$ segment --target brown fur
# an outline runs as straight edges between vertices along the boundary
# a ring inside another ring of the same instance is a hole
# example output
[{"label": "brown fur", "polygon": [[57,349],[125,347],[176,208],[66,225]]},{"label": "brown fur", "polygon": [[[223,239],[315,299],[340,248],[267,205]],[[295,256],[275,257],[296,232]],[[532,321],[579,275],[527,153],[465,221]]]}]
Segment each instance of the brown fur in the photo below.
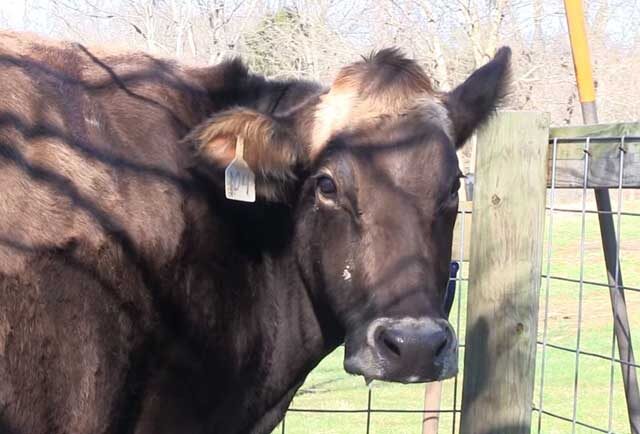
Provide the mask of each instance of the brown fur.
[{"label": "brown fur", "polygon": [[190,133],[186,140],[194,143],[200,157],[212,163],[219,168],[226,168],[234,158],[236,141],[239,136],[246,142],[244,158],[252,169],[259,176],[256,187],[258,195],[269,200],[284,200],[280,186],[296,178],[292,170],[300,162],[306,161],[307,153],[303,145],[297,141],[282,122],[266,114],[244,108],[234,108],[215,115]]},{"label": "brown fur", "polygon": [[[72,240],[82,239],[97,248],[105,243],[104,230],[91,210],[73,205],[79,200],[98,203],[109,210],[112,223],[131,234],[137,248],[147,252],[159,245],[168,246],[177,242],[166,238],[170,233],[180,233],[180,218],[169,211],[153,211],[155,198],[159,196],[171,201],[177,199],[176,185],[172,179],[177,173],[177,167],[166,162],[175,147],[175,133],[162,137],[163,132],[156,123],[178,124],[186,130],[196,122],[194,111],[202,108],[193,106],[190,101],[165,85],[171,79],[153,71],[155,60],[146,56],[116,57],[99,60],[86,48],[74,48],[71,44],[25,41],[10,33],[0,36],[3,98],[0,102],[0,113],[3,127],[0,136],[10,155],[5,152],[1,177],[5,199],[0,230],[28,248],[40,245],[65,245]],[[24,265],[25,253],[5,244],[0,247],[1,265],[17,273]],[[163,174],[151,183],[144,173],[123,169],[114,173],[111,162],[115,159],[125,159],[130,165]],[[172,226],[171,232],[153,233],[136,216],[154,214],[159,224]],[[186,80],[184,72],[165,63],[174,80]],[[116,184],[136,186],[125,201]],[[147,141],[147,150],[138,150],[130,145]],[[192,82],[193,93],[205,91],[197,82]],[[68,199],[62,191],[72,191],[78,199]],[[112,74],[119,77],[120,82],[111,79]],[[38,98],[33,98],[33,90],[38,91]],[[42,173],[41,177],[28,174]],[[32,216],[25,221],[24,214]]]},{"label": "brown fur", "polygon": [[[270,433],[308,372],[344,339],[352,371],[394,381],[424,381],[446,375],[420,362],[393,364],[373,347],[365,347],[368,324],[382,317],[441,318],[440,287],[446,282],[455,210],[456,162],[453,143],[489,116],[503,82],[509,54],[505,51],[468,83],[443,97],[447,111],[417,65],[391,49],[342,70],[329,94],[314,82],[268,80],[252,73],[237,59],[200,69],[138,53],[121,54],[19,34],[0,31],[0,433],[5,434],[155,434]],[[245,157],[258,175],[260,197],[254,205],[225,200],[222,173],[233,153],[237,135],[245,138]],[[334,176],[336,191],[320,192],[318,178]],[[376,360],[377,372],[368,374],[362,360]],[[351,280],[343,278],[345,266],[350,266]],[[408,359],[422,360],[419,350]]]},{"label": "brown fur", "polygon": [[437,101],[437,95],[433,88],[429,79],[419,65],[412,60],[408,59],[397,49],[384,49],[361,61],[345,67],[338,73],[329,92],[323,96],[315,116],[315,125],[312,142],[313,153],[318,153],[330,138],[338,133],[346,127],[357,128],[360,124],[386,116],[396,116]]},{"label": "brown fur", "polygon": [[[208,226],[197,236],[191,234],[212,218],[200,185],[189,172],[194,156],[181,138],[213,113],[244,104],[250,110],[273,108],[284,111],[318,88],[302,82],[271,82],[250,74],[238,60],[207,68],[192,68],[138,53],[114,54],[76,44],[50,41],[30,35],[0,32],[0,432],[24,434],[99,433],[140,432],[173,432],[171,422],[199,421],[192,433],[233,417],[239,427],[228,427],[228,432],[242,431],[272,406],[276,398],[266,396],[250,411],[220,382],[213,382],[216,363],[222,372],[233,364],[221,358],[208,366],[202,365],[201,349],[175,350],[194,340],[192,329],[200,330],[197,349],[213,345],[207,340],[234,321],[221,321],[215,313],[229,308],[207,295],[232,278],[220,276],[234,255],[223,250],[232,244],[230,232],[220,234]],[[204,421],[190,414],[197,399],[176,389],[167,373],[174,369],[208,372],[197,379],[212,407]],[[243,320],[234,344],[226,347],[228,340],[216,341],[227,354],[246,353],[255,341],[251,336],[243,343],[241,327],[258,330]],[[199,266],[182,264],[189,272],[176,282],[185,250]],[[236,409],[222,409],[222,397],[235,403]],[[157,394],[170,399],[173,412],[167,410]],[[209,241],[186,248],[185,240]],[[291,173],[275,158],[273,163]],[[239,313],[243,305],[233,302]],[[282,88],[290,92],[282,98]]]}]

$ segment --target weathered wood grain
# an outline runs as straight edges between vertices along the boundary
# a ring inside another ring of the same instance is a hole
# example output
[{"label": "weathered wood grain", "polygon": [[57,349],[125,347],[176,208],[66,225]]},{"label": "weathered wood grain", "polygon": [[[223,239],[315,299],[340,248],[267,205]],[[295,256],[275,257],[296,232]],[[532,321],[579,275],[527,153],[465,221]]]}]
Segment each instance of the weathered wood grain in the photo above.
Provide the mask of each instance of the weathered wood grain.
[{"label": "weathered wood grain", "polygon": [[[556,153],[556,188],[582,188],[584,181],[584,162],[585,156],[584,147],[587,136],[592,139],[589,145],[589,166],[587,184],[588,188],[617,188],[619,184],[620,168],[620,152],[621,142],[620,137],[626,136],[624,150],[622,188],[640,188],[640,122],[633,123],[603,124],[580,126],[557,127],[550,129],[550,140],[558,138]],[[547,183],[551,187],[552,169],[553,144],[550,143]],[[602,138],[613,138],[610,140],[602,140]]]},{"label": "weathered wood grain", "polygon": [[533,112],[500,112],[478,135],[473,215],[469,289],[468,293],[466,345],[461,427],[461,434],[525,434],[530,432],[531,410],[535,370],[538,299],[540,283],[546,189],[546,171],[549,130],[549,114]]}]

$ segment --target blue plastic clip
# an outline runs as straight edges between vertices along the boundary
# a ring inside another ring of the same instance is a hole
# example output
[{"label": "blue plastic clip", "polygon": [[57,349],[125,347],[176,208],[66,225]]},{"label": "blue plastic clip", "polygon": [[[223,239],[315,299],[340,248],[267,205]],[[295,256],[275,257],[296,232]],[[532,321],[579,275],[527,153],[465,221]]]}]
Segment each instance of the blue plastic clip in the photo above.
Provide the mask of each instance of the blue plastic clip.
[{"label": "blue plastic clip", "polygon": [[448,317],[450,312],[455,298],[457,273],[458,273],[460,266],[457,261],[452,261],[450,264],[450,268],[449,279],[446,290],[444,300],[444,311]]}]

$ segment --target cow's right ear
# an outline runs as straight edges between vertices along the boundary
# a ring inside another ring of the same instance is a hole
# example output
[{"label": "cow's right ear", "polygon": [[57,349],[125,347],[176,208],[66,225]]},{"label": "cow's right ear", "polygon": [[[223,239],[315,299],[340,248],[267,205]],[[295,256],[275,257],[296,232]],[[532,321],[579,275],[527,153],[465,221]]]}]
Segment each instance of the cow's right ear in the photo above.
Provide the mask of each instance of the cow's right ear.
[{"label": "cow's right ear", "polygon": [[510,70],[511,50],[507,47],[501,47],[492,60],[477,70],[463,83],[445,95],[444,102],[448,110],[453,125],[454,141],[457,148],[463,145],[473,132],[484,122],[488,119],[507,92],[510,80]]},{"label": "cow's right ear", "polygon": [[256,176],[256,195],[264,200],[280,202],[286,201],[289,188],[296,178],[294,170],[307,161],[307,150],[303,144],[299,143],[291,132],[292,128],[287,119],[280,119],[246,108],[235,108],[218,113],[198,126],[185,139],[192,144],[198,161],[207,165],[219,175],[234,159],[237,139],[242,138],[245,144],[243,157]]}]

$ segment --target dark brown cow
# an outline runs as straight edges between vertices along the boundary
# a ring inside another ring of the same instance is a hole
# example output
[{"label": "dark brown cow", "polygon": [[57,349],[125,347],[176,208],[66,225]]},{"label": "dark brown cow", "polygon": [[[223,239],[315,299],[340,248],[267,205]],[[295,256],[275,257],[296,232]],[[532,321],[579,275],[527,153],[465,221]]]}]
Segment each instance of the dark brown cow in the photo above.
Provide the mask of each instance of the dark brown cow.
[{"label": "dark brown cow", "polygon": [[[457,373],[457,344],[442,307],[458,198],[459,174],[455,150],[490,115],[506,84],[510,54],[506,48],[451,93],[436,93],[422,69],[395,50],[384,50],[341,70],[330,90],[304,81],[272,81],[248,72],[239,60],[206,68],[190,68],[141,54],[107,54],[76,44],[47,42],[24,34],[0,33],[0,432],[13,434],[176,433],[267,433],[274,427],[308,372],[343,340],[346,346],[345,369],[368,379],[415,382],[445,379]],[[244,139],[246,159],[256,175],[257,202],[251,204],[225,199],[224,170],[233,158],[238,137]]]}]

